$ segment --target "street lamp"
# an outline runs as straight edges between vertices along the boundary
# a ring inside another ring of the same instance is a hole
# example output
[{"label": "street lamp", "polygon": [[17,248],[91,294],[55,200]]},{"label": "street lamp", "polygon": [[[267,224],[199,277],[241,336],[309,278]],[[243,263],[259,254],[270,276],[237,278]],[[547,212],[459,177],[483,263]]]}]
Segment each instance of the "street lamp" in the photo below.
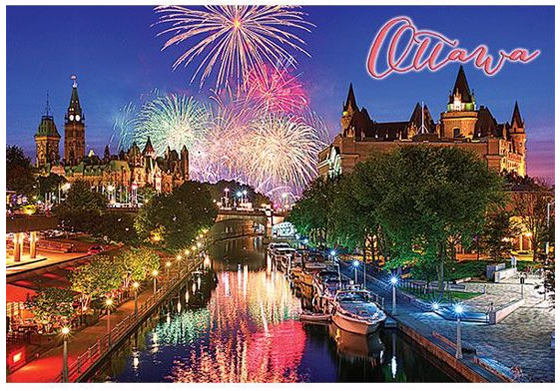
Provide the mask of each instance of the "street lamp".
[{"label": "street lamp", "polygon": [[133,284],[134,296],[134,314],[136,318],[138,314],[137,299],[138,289],[140,284],[138,282],[134,282]]},{"label": "street lamp", "polygon": [[165,265],[166,267],[167,279],[169,279],[169,273],[171,265],[171,262],[169,261],[167,261]]},{"label": "street lamp", "polygon": [[63,339],[63,367],[62,382],[66,382],[65,383],[69,382],[68,375],[68,355],[67,344],[68,336],[70,332],[70,328],[66,326],[64,326],[61,331]]},{"label": "street lamp", "polygon": [[156,294],[157,290],[157,282],[158,270],[154,270],[152,271],[153,281],[153,291],[154,295]]},{"label": "street lamp", "polygon": [[113,304],[113,302],[112,298],[107,298],[105,302],[105,303],[107,310],[107,324],[108,342],[110,347],[112,345],[111,336],[110,316],[111,312],[111,308]]},{"label": "street lamp", "polygon": [[456,359],[461,359],[463,358],[462,354],[461,333],[461,323],[460,319],[462,315],[464,312],[464,308],[462,304],[458,303],[454,305],[453,309],[455,314],[457,318],[457,333],[456,352],[456,356],[455,354]]},{"label": "street lamp", "polygon": [[397,276],[392,276],[390,280],[390,282],[392,286],[392,313],[393,317],[397,313],[396,306],[396,287],[398,283],[399,280]]},{"label": "street lamp", "polygon": [[439,310],[440,309],[440,305],[439,302],[432,302],[431,305],[431,307],[434,312]]},{"label": "street lamp", "polygon": [[357,285],[358,283],[358,273],[359,261],[355,260],[354,260],[352,264],[353,264],[354,269],[355,273],[355,278],[354,280]]}]

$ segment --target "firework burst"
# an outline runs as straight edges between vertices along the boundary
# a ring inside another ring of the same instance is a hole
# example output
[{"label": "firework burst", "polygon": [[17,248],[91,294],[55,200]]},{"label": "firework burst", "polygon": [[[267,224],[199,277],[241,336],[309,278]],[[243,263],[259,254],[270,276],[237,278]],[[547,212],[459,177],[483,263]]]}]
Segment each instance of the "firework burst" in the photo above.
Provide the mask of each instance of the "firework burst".
[{"label": "firework burst", "polygon": [[247,99],[262,107],[265,111],[274,112],[289,113],[293,114],[302,112],[308,107],[309,99],[306,91],[303,87],[299,79],[299,75],[292,75],[288,70],[281,68],[276,68],[264,65],[262,67],[253,69],[248,75],[245,86]]},{"label": "firework burst", "polygon": [[197,154],[200,150],[200,141],[204,139],[206,130],[205,124],[207,120],[207,110],[205,106],[197,102],[193,98],[175,94],[161,96],[149,101],[143,105],[135,121],[134,140],[143,145],[149,136],[157,153],[161,156],[167,147],[178,151],[185,145],[191,154]]},{"label": "firework burst", "polygon": [[158,24],[166,24],[168,27],[157,35],[173,34],[164,44],[162,50],[184,42],[189,47],[173,64],[174,70],[182,64],[186,67],[199,62],[190,82],[200,78],[200,87],[212,73],[216,79],[216,88],[226,87],[231,83],[238,85],[244,80],[251,70],[266,64],[276,65],[284,63],[295,64],[296,60],[292,53],[299,52],[309,55],[303,48],[304,42],[296,33],[300,31],[308,31],[312,24],[304,20],[305,15],[294,7],[257,5],[251,6],[232,5],[206,6],[201,10],[178,6],[156,7],[156,12],[160,14]]},{"label": "firework burst", "polygon": [[248,182],[258,190],[277,199],[278,194],[272,194],[276,189],[290,189],[294,193],[300,193],[305,187],[316,175],[316,161],[318,153],[324,146],[315,129],[297,116],[275,113],[268,113],[253,120],[249,125],[250,131],[245,134],[245,139],[240,150],[240,161]]}]

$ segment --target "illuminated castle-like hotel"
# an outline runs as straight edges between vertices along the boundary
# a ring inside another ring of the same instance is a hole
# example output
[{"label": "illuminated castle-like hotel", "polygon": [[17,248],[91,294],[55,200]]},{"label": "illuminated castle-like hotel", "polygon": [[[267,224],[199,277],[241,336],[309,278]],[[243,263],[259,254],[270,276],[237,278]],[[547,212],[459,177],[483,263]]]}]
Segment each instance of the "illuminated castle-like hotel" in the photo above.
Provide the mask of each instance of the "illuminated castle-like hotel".
[{"label": "illuminated castle-like hotel", "polygon": [[434,121],[427,107],[417,103],[410,118],[405,121],[380,123],[372,120],[366,108],[359,109],[351,84],[348,95],[344,104],[341,121],[342,131],[336,136],[331,145],[319,153],[318,173],[324,177],[338,175],[352,170],[356,164],[376,153],[388,151],[396,147],[417,144],[439,146],[455,146],[473,151],[486,161],[489,168],[502,172],[513,172],[521,176],[526,176],[526,138],[525,127],[516,101],[510,122],[498,123],[488,108],[484,106],[477,107],[474,94],[469,87],[463,67],[461,65],[453,89],[450,93],[446,111],[441,113],[439,123]]},{"label": "illuminated castle-like hotel", "polygon": [[63,176],[70,182],[82,179],[97,189],[115,188],[121,191],[133,192],[137,189],[149,185],[157,191],[169,192],[189,179],[189,156],[187,148],[183,146],[180,152],[172,150],[168,147],[163,156],[158,156],[149,138],[148,138],[142,151],[134,142],[128,151],[121,151],[116,155],[112,155],[106,145],[103,157],[96,156],[92,151],[86,156],[85,143],[85,116],[79,101],[76,78],[72,76],[73,82],[70,103],[65,115],[64,124],[64,159],[60,160],[59,143],[61,138],[49,109],[48,105],[35,135],[36,149],[36,163],[42,175],[57,174]]}]

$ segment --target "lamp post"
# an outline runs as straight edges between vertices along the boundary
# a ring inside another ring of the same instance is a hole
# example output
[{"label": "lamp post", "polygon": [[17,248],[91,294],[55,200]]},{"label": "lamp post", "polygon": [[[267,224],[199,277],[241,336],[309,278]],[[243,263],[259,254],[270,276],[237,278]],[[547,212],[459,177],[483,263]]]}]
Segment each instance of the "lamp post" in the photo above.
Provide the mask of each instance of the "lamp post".
[{"label": "lamp post", "polygon": [[396,287],[398,283],[398,279],[396,276],[392,276],[390,280],[390,281],[392,285],[392,314],[393,316],[397,314],[396,303]]},{"label": "lamp post", "polygon": [[167,276],[166,276],[169,281],[169,276],[171,265],[172,265],[170,261],[167,261],[165,265],[166,267],[166,272]]},{"label": "lamp post", "polygon": [[156,294],[157,290],[157,282],[158,270],[154,270],[152,271],[153,281],[153,291],[154,295]]},{"label": "lamp post", "polygon": [[134,314],[136,318],[138,314],[137,299],[139,284],[138,282],[134,282],[133,284],[134,296]]},{"label": "lamp post", "polygon": [[355,273],[355,278],[354,280],[357,285],[358,283],[358,273],[359,261],[355,260],[354,260],[352,264],[353,264],[354,269]]},{"label": "lamp post", "polygon": [[112,345],[111,336],[110,316],[111,312],[111,306],[113,305],[113,301],[112,298],[107,298],[105,302],[105,303],[107,310],[107,323],[108,343],[110,347]]},{"label": "lamp post", "polygon": [[461,359],[463,358],[462,354],[461,333],[461,323],[460,318],[464,311],[463,305],[461,303],[457,303],[453,308],[457,318],[457,336],[456,349],[456,353],[455,355],[456,359]]},{"label": "lamp post", "polygon": [[70,331],[69,327],[65,326],[64,326],[61,331],[63,339],[63,361],[62,382],[68,383],[69,382],[68,375],[68,353],[67,346],[68,336]]}]

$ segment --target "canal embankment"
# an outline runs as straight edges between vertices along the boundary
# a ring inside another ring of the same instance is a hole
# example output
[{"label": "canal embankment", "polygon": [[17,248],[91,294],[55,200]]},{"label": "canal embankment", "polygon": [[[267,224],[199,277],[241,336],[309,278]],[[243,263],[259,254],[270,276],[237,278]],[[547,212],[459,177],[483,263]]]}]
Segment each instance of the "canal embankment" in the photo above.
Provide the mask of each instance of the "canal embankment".
[{"label": "canal embankment", "polygon": [[[399,294],[397,298],[397,314],[390,314],[390,308],[392,304],[391,292],[392,286],[368,274],[366,274],[366,288],[384,298],[385,309],[396,322],[398,329],[409,337],[436,358],[457,372],[460,376],[471,382],[510,382],[514,380],[494,368],[485,357],[479,357],[475,348],[467,341],[463,341],[463,358],[459,359],[455,358],[456,344],[450,333],[450,329],[455,326],[455,322],[448,321],[440,318],[437,314],[425,311],[409,301],[406,296]],[[341,271],[351,278],[355,275],[347,263],[341,262],[342,266]],[[359,281],[363,281],[363,272],[358,273]],[[471,327],[472,325],[463,324],[463,327]]]},{"label": "canal embankment", "polygon": [[[110,339],[107,324],[107,315],[101,317],[97,323],[70,335],[68,342],[68,381],[73,382],[78,382],[84,379],[128,336],[153,313],[153,312],[167,297],[185,284],[192,271],[196,270],[203,261],[199,257],[169,269],[168,273],[162,273],[156,286],[156,294],[154,295],[151,284],[138,294],[137,303],[137,312],[135,316],[135,304],[133,299],[123,303],[110,314]],[[18,383],[18,382],[45,383],[62,381],[63,361],[62,345],[49,350],[13,373],[7,375],[7,382]]]}]

